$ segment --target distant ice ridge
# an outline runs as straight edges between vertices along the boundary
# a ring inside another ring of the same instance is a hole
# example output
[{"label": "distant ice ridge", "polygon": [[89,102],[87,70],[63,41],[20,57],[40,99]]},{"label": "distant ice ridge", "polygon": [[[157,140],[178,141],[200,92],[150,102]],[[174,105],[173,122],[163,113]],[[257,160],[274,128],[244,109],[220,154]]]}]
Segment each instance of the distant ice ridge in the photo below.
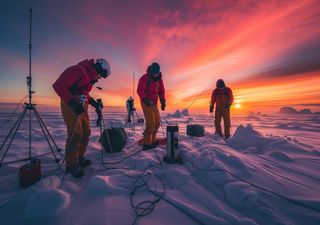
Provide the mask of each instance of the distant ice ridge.
[{"label": "distant ice ridge", "polygon": [[174,114],[168,114],[167,117],[170,118],[181,118],[185,116],[190,116],[189,111],[190,110],[186,109],[178,110],[180,109],[176,110]]},{"label": "distant ice ridge", "polygon": [[299,111],[296,109],[292,107],[281,107],[279,111],[279,113],[286,114],[313,114],[313,112],[309,109],[303,109]]},{"label": "distant ice ridge", "polygon": [[260,154],[269,154],[272,156],[276,157],[281,160],[291,161],[291,158],[285,153],[287,152],[294,153],[292,152],[299,153],[305,153],[312,152],[313,149],[308,150],[305,146],[301,146],[299,142],[296,139],[288,137],[272,136],[273,135],[267,136],[262,135],[259,131],[255,130],[252,125],[248,124],[249,125],[240,125],[236,130],[232,138],[227,140],[227,144],[233,148],[245,153]]}]

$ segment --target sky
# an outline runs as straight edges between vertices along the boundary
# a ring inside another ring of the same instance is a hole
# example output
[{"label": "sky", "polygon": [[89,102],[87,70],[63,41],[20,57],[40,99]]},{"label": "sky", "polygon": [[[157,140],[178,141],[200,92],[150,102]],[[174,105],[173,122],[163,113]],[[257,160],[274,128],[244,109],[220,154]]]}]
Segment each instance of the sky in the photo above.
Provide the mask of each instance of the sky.
[{"label": "sky", "polygon": [[[191,111],[208,111],[211,93],[215,86],[216,80],[222,78],[233,91],[236,103],[232,108],[233,112],[261,111],[265,112],[278,111],[281,106],[291,106],[298,109],[309,108],[315,111],[320,111],[320,9],[318,0],[282,0],[266,1],[244,0],[238,1],[232,0],[214,1],[206,0],[97,0],[85,1],[57,0],[53,1],[43,0],[31,1],[1,0],[0,17],[0,103],[18,103],[27,93],[26,77],[29,73],[29,9],[33,8],[32,19],[32,73],[33,102],[42,105],[58,106],[60,101],[51,86],[66,68],[85,59],[104,57],[110,62],[112,73],[108,78],[97,83],[103,90],[93,89],[92,97],[101,98],[106,106],[124,106],[127,98],[134,93],[137,100],[136,87],[139,77],[143,75],[148,65],[155,61],[160,64],[166,90],[168,110],[187,108]],[[139,100],[135,104],[139,108]]]}]

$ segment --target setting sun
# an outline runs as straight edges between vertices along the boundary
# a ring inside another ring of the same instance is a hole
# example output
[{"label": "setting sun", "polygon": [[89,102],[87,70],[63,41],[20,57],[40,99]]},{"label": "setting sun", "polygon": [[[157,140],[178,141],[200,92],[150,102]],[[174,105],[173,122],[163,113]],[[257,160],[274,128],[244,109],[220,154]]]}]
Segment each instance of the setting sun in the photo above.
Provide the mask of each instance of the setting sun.
[{"label": "setting sun", "polygon": [[240,108],[241,106],[241,104],[237,102],[235,102],[234,107],[235,108]]}]

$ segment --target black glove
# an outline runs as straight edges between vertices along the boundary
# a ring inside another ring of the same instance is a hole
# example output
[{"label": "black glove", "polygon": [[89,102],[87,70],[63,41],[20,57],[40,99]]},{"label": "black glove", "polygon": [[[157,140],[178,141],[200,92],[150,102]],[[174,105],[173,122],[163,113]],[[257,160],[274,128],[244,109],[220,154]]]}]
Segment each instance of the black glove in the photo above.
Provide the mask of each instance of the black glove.
[{"label": "black glove", "polygon": [[101,102],[100,104],[91,97],[90,97],[88,101],[88,103],[92,106],[97,110],[99,109],[100,111],[103,107],[103,106],[101,101],[98,102]]},{"label": "black glove", "polygon": [[99,97],[99,99],[97,99],[97,102],[101,110],[102,110],[104,106],[103,105],[102,101]]},{"label": "black glove", "polygon": [[143,101],[147,106],[151,106],[151,102],[152,103],[148,98],[144,98]]},{"label": "black glove", "polygon": [[166,107],[166,100],[164,99],[160,99],[161,105],[161,110],[164,111]]},{"label": "black glove", "polygon": [[214,106],[210,104],[210,108],[209,111],[211,114],[212,112],[213,114]]},{"label": "black glove", "polygon": [[83,107],[80,103],[73,99],[71,100],[70,100],[68,104],[74,111],[77,115],[79,115],[83,113],[84,112],[84,108]]}]

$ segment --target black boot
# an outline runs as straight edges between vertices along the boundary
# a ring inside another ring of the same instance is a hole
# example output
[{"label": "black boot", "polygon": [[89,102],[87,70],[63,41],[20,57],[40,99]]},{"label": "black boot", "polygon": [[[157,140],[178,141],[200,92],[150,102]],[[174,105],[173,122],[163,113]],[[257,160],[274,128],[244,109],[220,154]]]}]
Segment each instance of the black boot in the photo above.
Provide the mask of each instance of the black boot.
[{"label": "black boot", "polygon": [[79,158],[79,164],[81,168],[85,168],[91,165],[91,160],[89,160],[89,159],[84,157],[84,156],[80,157]]},{"label": "black boot", "polygon": [[160,145],[159,144],[158,140],[156,140],[151,144],[156,147],[156,146]]},{"label": "black boot", "polygon": [[152,144],[148,145],[143,144],[143,149],[144,151],[152,149],[156,147],[156,146]]},{"label": "black boot", "polygon": [[67,173],[71,173],[71,175],[75,178],[81,178],[84,174],[84,173],[80,167],[81,166],[77,166],[73,167],[67,167],[65,171]]}]

